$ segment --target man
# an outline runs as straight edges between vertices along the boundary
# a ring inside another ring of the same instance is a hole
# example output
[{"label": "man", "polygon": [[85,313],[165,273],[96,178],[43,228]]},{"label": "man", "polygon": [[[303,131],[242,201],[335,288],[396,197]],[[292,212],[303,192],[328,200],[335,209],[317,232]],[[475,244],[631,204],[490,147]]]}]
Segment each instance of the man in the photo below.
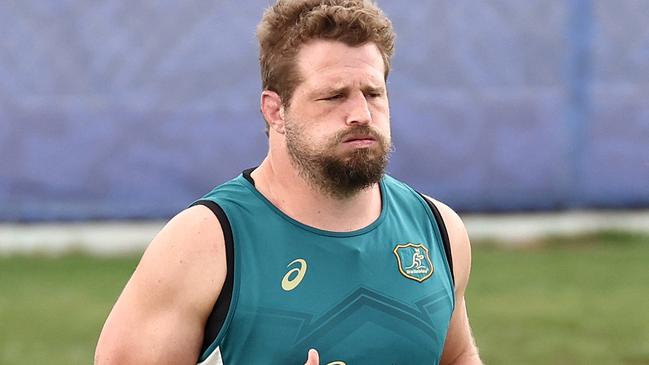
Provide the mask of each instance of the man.
[{"label": "man", "polygon": [[452,210],[417,193],[403,183],[383,174],[391,148],[388,99],[386,85],[395,38],[389,20],[369,0],[280,0],[266,12],[258,28],[263,88],[260,107],[267,124],[269,151],[261,165],[220,186],[172,219],[153,240],[108,318],[97,345],[95,364],[301,364],[306,357],[307,364],[481,364],[469,327],[464,298],[470,267],[469,241],[461,220]]}]

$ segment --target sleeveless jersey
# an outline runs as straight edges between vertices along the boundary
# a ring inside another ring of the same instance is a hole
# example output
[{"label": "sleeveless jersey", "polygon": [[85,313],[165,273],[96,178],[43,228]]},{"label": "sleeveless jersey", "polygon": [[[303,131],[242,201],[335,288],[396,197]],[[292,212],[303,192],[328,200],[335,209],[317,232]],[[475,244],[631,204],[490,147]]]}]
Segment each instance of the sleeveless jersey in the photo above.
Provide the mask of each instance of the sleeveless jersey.
[{"label": "sleeveless jersey", "polygon": [[387,175],[379,182],[383,205],[379,218],[367,227],[351,232],[331,232],[304,225],[283,213],[255,189],[249,170],[231,181],[219,186],[195,203],[209,205],[219,218],[225,236],[229,275],[209,322],[220,322],[217,329],[206,329],[206,339],[198,364],[251,365],[275,364],[279,365],[304,364],[310,347],[319,350],[321,365],[396,364],[439,364],[454,304],[454,289],[451,266],[447,258],[442,239],[446,232],[435,208],[410,187]]}]

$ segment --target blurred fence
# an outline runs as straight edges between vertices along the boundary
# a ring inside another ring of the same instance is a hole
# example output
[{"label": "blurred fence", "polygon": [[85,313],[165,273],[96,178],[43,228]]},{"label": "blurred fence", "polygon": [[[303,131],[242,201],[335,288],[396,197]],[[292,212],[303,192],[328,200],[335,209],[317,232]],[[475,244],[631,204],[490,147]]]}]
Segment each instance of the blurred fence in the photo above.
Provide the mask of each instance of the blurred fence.
[{"label": "blurred fence", "polygon": [[[12,0],[0,3],[0,220],[28,220],[167,217],[182,208],[196,197],[264,158],[266,141],[258,105],[260,87],[254,29],[268,1],[135,1],[113,0],[108,2]],[[463,211],[649,207],[649,2],[634,0],[495,0],[491,1],[423,0],[414,2],[379,1],[398,32],[397,52],[389,82],[395,150],[389,173]]]}]

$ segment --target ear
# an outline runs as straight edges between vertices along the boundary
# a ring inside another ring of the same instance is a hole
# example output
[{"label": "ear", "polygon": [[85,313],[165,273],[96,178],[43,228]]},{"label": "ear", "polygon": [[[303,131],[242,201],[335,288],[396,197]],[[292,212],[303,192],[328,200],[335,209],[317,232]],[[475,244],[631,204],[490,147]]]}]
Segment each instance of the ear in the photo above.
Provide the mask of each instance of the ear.
[{"label": "ear", "polygon": [[280,134],[284,134],[285,128],[285,111],[279,95],[275,92],[267,90],[264,90],[261,95],[261,111],[270,129]]}]

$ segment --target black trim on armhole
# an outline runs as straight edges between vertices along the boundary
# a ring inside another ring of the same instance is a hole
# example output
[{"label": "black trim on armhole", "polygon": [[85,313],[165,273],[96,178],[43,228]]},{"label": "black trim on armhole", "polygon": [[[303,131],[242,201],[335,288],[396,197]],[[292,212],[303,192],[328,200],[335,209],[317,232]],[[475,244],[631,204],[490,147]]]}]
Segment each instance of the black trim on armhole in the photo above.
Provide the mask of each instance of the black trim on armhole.
[{"label": "black trim on armhole", "polygon": [[455,280],[454,276],[452,255],[449,237],[446,227],[440,212],[433,202],[420,193],[418,193],[426,202],[430,208],[436,221],[439,228],[442,239],[446,257],[449,267],[453,284],[455,284]]},{"label": "black trim on armhole", "polygon": [[218,219],[221,225],[225,242],[226,258],[227,274],[220,294],[209,316],[205,326],[203,344],[201,348],[202,355],[216,339],[224,324],[228,313],[233,293],[234,271],[234,253],[232,229],[229,221],[225,213],[221,207],[213,201],[207,200],[200,200],[190,206],[203,205],[210,209]]}]

